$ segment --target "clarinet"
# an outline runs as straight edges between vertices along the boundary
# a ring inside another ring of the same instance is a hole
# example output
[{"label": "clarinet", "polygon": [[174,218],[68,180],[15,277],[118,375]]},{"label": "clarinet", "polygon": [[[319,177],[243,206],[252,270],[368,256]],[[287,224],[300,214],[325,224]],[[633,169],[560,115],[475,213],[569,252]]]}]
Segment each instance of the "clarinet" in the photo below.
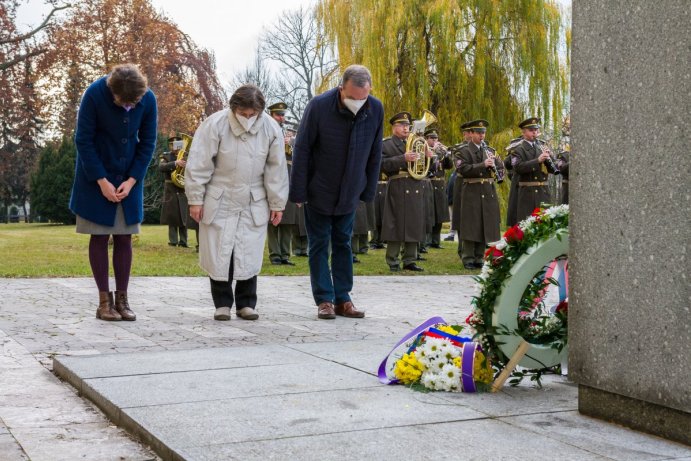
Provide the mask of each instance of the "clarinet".
[{"label": "clarinet", "polygon": [[549,147],[546,142],[541,140],[537,140],[538,146],[543,153],[545,152],[549,154],[549,156],[544,162],[547,168],[552,174],[557,175],[561,173],[559,169],[553,159],[551,155],[551,151]]},{"label": "clarinet", "polygon": [[[492,177],[496,179],[497,183],[501,183],[504,181],[504,177],[503,170],[497,169],[496,164],[491,167],[489,167]],[[482,153],[486,158],[490,158],[490,154],[496,163],[497,156],[488,152],[486,149],[486,144],[482,140],[480,148]]]}]

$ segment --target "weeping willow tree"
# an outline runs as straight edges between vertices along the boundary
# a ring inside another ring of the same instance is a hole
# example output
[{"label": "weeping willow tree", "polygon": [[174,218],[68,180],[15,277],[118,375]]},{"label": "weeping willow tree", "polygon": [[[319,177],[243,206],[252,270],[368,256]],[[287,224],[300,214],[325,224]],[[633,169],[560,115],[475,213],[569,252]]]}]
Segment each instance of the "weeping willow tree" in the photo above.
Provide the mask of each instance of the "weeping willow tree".
[{"label": "weeping willow tree", "polygon": [[568,49],[565,44],[569,34],[558,5],[552,0],[433,0],[403,3],[392,0],[319,0],[316,13],[329,38],[336,46],[341,67],[354,63],[364,64],[373,72],[374,94],[383,101],[388,115],[406,109],[418,116],[426,107],[439,117],[443,140],[449,143],[461,140],[460,123],[477,118],[486,118],[490,123],[489,141],[499,134],[502,142],[517,132],[516,125],[524,116],[535,115],[542,117],[547,128],[560,126],[568,89],[567,69]]}]

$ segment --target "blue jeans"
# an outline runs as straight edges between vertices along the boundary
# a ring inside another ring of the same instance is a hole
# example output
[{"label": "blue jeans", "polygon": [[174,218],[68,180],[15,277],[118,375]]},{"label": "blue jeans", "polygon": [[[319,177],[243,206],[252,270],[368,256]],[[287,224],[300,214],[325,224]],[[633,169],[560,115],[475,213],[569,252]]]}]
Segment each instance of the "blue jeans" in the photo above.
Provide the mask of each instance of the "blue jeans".
[{"label": "blue jeans", "polygon": [[[305,222],[308,239],[308,252],[311,284],[314,300],[317,305],[323,302],[342,303],[350,300],[350,294],[353,284],[353,273],[351,241],[355,212],[345,215],[323,215],[305,204]],[[331,265],[329,265],[329,252],[331,248]]]}]

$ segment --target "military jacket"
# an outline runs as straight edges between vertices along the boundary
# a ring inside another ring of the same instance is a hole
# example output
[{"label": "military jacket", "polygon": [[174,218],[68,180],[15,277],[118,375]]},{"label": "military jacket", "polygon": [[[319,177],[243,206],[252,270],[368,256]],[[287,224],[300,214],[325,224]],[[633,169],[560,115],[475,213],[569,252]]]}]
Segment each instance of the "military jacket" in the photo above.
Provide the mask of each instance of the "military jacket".
[{"label": "military jacket", "polygon": [[462,174],[460,171],[460,148],[466,146],[467,142],[463,142],[450,147],[452,166],[456,171],[456,178],[453,187],[452,203],[451,228],[458,231],[460,224],[460,209],[462,197]]},{"label": "military jacket", "polygon": [[171,174],[176,168],[175,162],[177,158],[176,154],[169,152],[164,152],[160,157],[158,169],[163,174],[165,179],[161,206],[160,223],[178,227],[183,227],[187,226],[188,222],[193,221],[189,216],[187,199],[184,190],[176,186],[171,180]]},{"label": "military jacket", "polygon": [[518,184],[518,191],[516,209],[516,217],[517,221],[521,221],[531,215],[532,211],[543,204],[547,204],[551,203],[551,196],[548,183],[550,173],[546,166],[539,162],[538,158],[541,152],[537,141],[531,144],[528,141],[524,140],[510,150],[511,164],[514,171],[514,179]]},{"label": "military jacket", "polygon": [[561,199],[562,204],[569,204],[569,158],[570,152],[560,152],[557,157],[557,165],[560,171],[562,179],[561,186],[562,186]]},{"label": "military jacket", "polygon": [[381,237],[383,241],[414,242],[424,241],[426,232],[424,191],[424,182],[408,177],[395,177],[400,174],[407,175],[407,163],[404,156],[405,152],[406,141],[396,137],[385,138],[382,147],[381,171],[389,177],[382,215],[382,232]]},{"label": "military jacket", "polygon": [[506,223],[508,227],[515,225],[517,222],[518,181],[517,176],[515,179],[512,166],[510,152],[523,140],[522,136],[511,140],[509,146],[506,147],[506,151],[509,153],[504,160],[504,165],[507,172],[507,176],[511,181],[507,210],[507,214]]},{"label": "military jacket", "polygon": [[[491,147],[485,146],[479,147],[473,143],[469,143],[459,150],[460,163],[459,167],[463,178],[459,233],[461,240],[486,243],[493,242],[500,239],[500,212],[496,184],[491,172],[484,164],[486,158],[495,152]],[[503,164],[498,161],[494,165],[503,173]]]}]

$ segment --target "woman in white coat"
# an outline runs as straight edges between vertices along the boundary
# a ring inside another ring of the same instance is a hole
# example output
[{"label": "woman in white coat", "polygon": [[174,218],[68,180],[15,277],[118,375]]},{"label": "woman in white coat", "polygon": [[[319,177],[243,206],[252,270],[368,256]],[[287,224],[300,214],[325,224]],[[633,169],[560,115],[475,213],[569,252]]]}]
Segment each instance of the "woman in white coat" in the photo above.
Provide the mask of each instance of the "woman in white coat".
[{"label": "woman in white coat", "polygon": [[[209,274],[213,301],[216,309],[214,320],[229,320],[232,306],[235,302],[238,317],[248,320],[257,320],[257,276],[261,269],[268,222],[279,225],[288,195],[288,180],[283,137],[279,124],[264,113],[265,99],[259,88],[253,85],[242,85],[230,98],[229,107],[210,116],[197,128],[190,151],[185,172],[185,189],[192,218],[199,222],[199,250],[200,266]],[[236,280],[235,293],[232,287],[232,280]]]}]

